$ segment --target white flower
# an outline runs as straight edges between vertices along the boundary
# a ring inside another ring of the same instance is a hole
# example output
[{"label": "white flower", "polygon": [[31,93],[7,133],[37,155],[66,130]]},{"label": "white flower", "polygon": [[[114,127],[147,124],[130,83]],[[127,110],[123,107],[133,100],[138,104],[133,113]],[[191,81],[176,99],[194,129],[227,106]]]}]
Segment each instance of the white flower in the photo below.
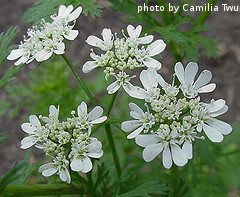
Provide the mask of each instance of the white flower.
[{"label": "white flower", "polygon": [[131,77],[124,72],[122,71],[121,70],[118,74],[114,75],[116,79],[116,81],[111,84],[107,87],[108,94],[112,94],[116,92],[121,88],[119,87],[123,87],[123,88],[129,95],[133,97],[138,98],[140,95],[139,87],[135,86],[133,86],[130,82],[131,79],[135,77],[136,76],[133,76]]},{"label": "white flower", "polygon": [[49,108],[49,117],[44,116],[40,118],[46,123],[52,123],[50,122],[55,123],[53,122],[58,121],[59,111],[59,105],[57,108],[53,105],[52,104]]},{"label": "white flower", "polygon": [[140,25],[139,25],[135,28],[134,26],[130,25],[127,26],[127,31],[129,36],[128,40],[134,44],[147,44],[151,43],[153,39],[153,35],[147,35],[143,37],[139,38],[140,35],[142,30],[142,26]]},{"label": "white flower", "polygon": [[223,135],[228,135],[232,130],[232,126],[227,123],[222,121],[215,118],[216,117],[225,113],[228,109],[228,108],[225,101],[222,99],[220,99],[215,101],[213,100],[212,99],[211,103],[207,104],[204,110],[204,113],[203,118],[200,122],[197,128],[198,132],[199,131],[203,130],[204,132],[207,136],[212,142],[221,142],[223,139]]},{"label": "white flower", "polygon": [[178,134],[174,132],[167,131],[161,132],[161,131],[155,134],[144,134],[138,135],[135,139],[136,142],[139,146],[144,147],[143,155],[143,159],[147,162],[151,161],[158,155],[162,152],[162,158],[163,166],[168,169],[172,167],[172,161],[178,166],[184,166],[187,162],[188,160],[183,151],[178,144],[178,142],[176,139],[178,136]]},{"label": "white flower", "polygon": [[125,132],[132,132],[126,137],[129,139],[135,138],[138,135],[143,131],[146,133],[148,132],[155,123],[154,117],[149,111],[145,112],[143,112],[141,108],[139,108],[136,104],[132,103],[130,103],[129,106],[131,110],[130,113],[131,117],[132,117],[136,120],[131,120],[123,122],[121,125],[121,129]]},{"label": "white flower", "polygon": [[113,45],[113,35],[111,31],[111,29],[104,28],[104,30],[103,28],[101,35],[102,33],[103,40],[102,40],[99,38],[95,36],[89,36],[86,41],[89,45],[97,47],[103,50],[103,51],[107,51],[111,49],[112,49]]},{"label": "white flower", "polygon": [[77,126],[78,126],[82,129],[86,129],[90,135],[92,127],[94,124],[99,124],[105,121],[107,118],[106,116],[102,116],[103,114],[103,110],[100,106],[96,106],[89,114],[87,111],[87,104],[84,102],[83,102],[78,106],[77,110],[78,116],[77,121]]},{"label": "white flower", "polygon": [[[11,51],[7,58],[9,60],[18,60],[13,64],[17,65],[29,63],[35,59],[39,62],[45,61],[51,57],[53,53],[60,55],[65,53],[65,45],[63,42],[65,38],[69,40],[74,40],[78,35],[78,30],[73,30],[74,25],[75,25],[75,21],[79,16],[82,10],[81,6],[73,11],[73,6],[67,6],[62,5],[59,7],[59,11],[58,15],[51,15],[52,22],[46,22],[43,18],[38,26],[33,26],[33,29],[28,29],[27,34],[17,49]],[[68,24],[72,22],[73,24]]]},{"label": "white flower", "polygon": [[42,173],[43,176],[48,177],[52,176],[53,174],[58,173],[61,180],[65,182],[70,183],[71,182],[71,178],[68,169],[69,161],[66,159],[64,155],[60,154],[58,154],[56,158],[53,161],[53,162],[42,165],[39,169],[39,172]]},{"label": "white flower", "polygon": [[64,19],[68,22],[70,22],[76,20],[80,15],[82,11],[82,7],[80,6],[73,11],[73,6],[71,5],[70,4],[67,8],[65,5],[61,5],[58,10],[58,14],[56,18],[59,19]]},{"label": "white flower", "polygon": [[93,167],[90,158],[99,158],[103,155],[102,146],[101,142],[100,142],[95,138],[89,138],[90,142],[89,143],[85,145],[84,143],[77,143],[72,145],[72,151],[71,153],[73,156],[72,162],[70,164],[71,169],[74,171],[76,171],[86,173],[90,171],[91,171],[92,167]]},{"label": "white flower", "polygon": [[21,126],[22,130],[28,134],[30,135],[26,137],[21,141],[21,148],[24,149],[30,148],[30,147],[34,145],[38,142],[42,141],[42,140],[47,138],[48,134],[48,132],[42,127],[40,122],[36,115],[30,115],[29,118],[29,123],[23,123]]},{"label": "white flower", "polygon": [[135,98],[141,99],[145,99],[146,102],[150,102],[154,100],[159,98],[160,94],[160,88],[158,88],[158,76],[159,76],[156,71],[156,70],[152,68],[148,68],[147,70],[143,70],[140,74],[140,80],[144,88],[145,89],[139,88],[139,95],[136,94],[135,96],[136,96]]},{"label": "white flower", "polygon": [[212,77],[212,75],[210,71],[206,70],[202,71],[201,73],[195,82],[194,81],[196,75],[198,71],[198,65],[195,63],[191,62],[186,66],[185,71],[183,66],[179,61],[175,66],[175,71],[176,75],[179,80],[181,84],[180,88],[181,88],[185,96],[189,98],[193,98],[197,96],[199,92],[200,93],[206,93],[211,92],[216,88],[216,84],[214,83],[208,84],[210,81]]},{"label": "white flower", "polygon": [[146,67],[151,68],[153,68],[157,70],[161,68],[161,63],[153,58],[151,58],[159,54],[165,50],[166,45],[163,40],[159,39],[150,44],[146,49],[142,49],[136,50],[136,55],[138,60],[143,63]]}]

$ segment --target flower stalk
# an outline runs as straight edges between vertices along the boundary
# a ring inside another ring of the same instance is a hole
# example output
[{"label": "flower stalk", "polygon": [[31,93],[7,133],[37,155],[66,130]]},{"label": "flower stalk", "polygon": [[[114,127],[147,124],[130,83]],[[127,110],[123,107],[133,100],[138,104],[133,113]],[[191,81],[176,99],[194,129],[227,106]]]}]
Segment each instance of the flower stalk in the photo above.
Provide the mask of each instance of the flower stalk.
[{"label": "flower stalk", "polygon": [[90,92],[88,88],[84,82],[74,66],[69,59],[64,53],[62,56],[62,57],[70,68],[73,73],[79,84],[83,89],[93,104],[96,104],[96,102],[94,98]]}]

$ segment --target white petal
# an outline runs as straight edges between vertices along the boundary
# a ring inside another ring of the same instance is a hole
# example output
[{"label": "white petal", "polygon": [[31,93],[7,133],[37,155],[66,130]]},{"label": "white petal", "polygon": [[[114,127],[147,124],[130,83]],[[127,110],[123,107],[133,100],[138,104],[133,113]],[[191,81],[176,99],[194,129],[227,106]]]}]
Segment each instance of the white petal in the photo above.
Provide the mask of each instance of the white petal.
[{"label": "white petal", "polygon": [[213,119],[206,123],[210,124],[208,125],[218,131],[224,135],[226,135],[232,132],[232,128],[230,124],[227,123],[217,119],[213,118]]},{"label": "white petal", "polygon": [[210,113],[211,117],[216,117],[221,115],[228,111],[228,106],[226,105],[224,105],[220,110],[213,112]]},{"label": "white petal", "polygon": [[142,126],[138,128],[127,136],[127,139],[133,139],[134,138],[142,132],[144,128],[143,126]]},{"label": "white petal", "polygon": [[34,125],[34,126],[39,127],[41,126],[40,122],[37,116],[35,115],[30,115],[29,118],[29,122]]},{"label": "white petal", "polygon": [[112,94],[118,91],[121,86],[119,82],[117,81],[114,82],[107,87],[108,94]]},{"label": "white petal", "polygon": [[53,51],[51,50],[46,50],[44,49],[35,54],[35,57],[38,62],[44,61],[48,59],[52,56]]},{"label": "white petal", "polygon": [[89,113],[88,118],[89,116],[88,120],[91,121],[96,119],[102,116],[103,112],[103,108],[99,106],[97,106]]},{"label": "white petal", "polygon": [[186,84],[191,85],[189,84],[193,84],[194,80],[195,77],[198,71],[198,65],[196,63],[192,62],[188,63],[185,69],[185,80]]},{"label": "white petal", "polygon": [[60,55],[60,54],[64,54],[65,53],[64,49],[65,51],[65,44],[62,42],[56,44],[56,49],[54,49],[54,53]]},{"label": "white petal", "polygon": [[80,118],[85,119],[87,115],[87,104],[84,102],[82,102],[78,107],[78,109],[77,107],[78,115]]},{"label": "white petal", "polygon": [[142,125],[143,124],[138,122],[140,121],[136,120],[131,120],[127,121],[124,121],[121,125],[121,129],[125,132],[130,132],[136,129]]},{"label": "white petal", "polygon": [[88,61],[83,65],[82,70],[84,73],[88,73],[94,69],[94,68],[98,67],[96,61]]},{"label": "white petal", "polygon": [[145,66],[149,68],[153,68],[157,70],[159,70],[161,67],[162,66],[160,62],[152,58],[148,58],[143,61],[143,62]]},{"label": "white petal", "polygon": [[49,163],[45,164],[39,167],[39,172],[41,173],[45,170],[50,168],[54,168],[55,167],[54,163]]},{"label": "white petal", "polygon": [[71,182],[71,178],[69,173],[67,169],[65,168],[61,170],[59,176],[62,181],[69,183]]},{"label": "white petal", "polygon": [[150,145],[145,148],[143,152],[143,158],[146,162],[150,162],[151,161],[162,152],[163,148],[163,145],[160,143],[156,144]]},{"label": "white petal", "polygon": [[92,163],[90,159],[87,157],[85,157],[82,162],[83,163],[83,167],[82,172],[86,173],[90,171],[91,171],[92,167]]},{"label": "white petal", "polygon": [[69,14],[73,11],[73,7],[74,6],[70,5],[67,7],[66,8],[64,11],[63,16],[65,17],[71,15]]},{"label": "white petal", "polygon": [[25,149],[29,148],[35,144],[36,142],[36,137],[32,136],[28,136],[24,138],[21,142],[21,147],[19,148]]},{"label": "white petal", "polygon": [[13,49],[7,57],[8,60],[14,60],[20,58],[23,54],[23,49],[15,49],[14,51]]},{"label": "white petal", "polygon": [[220,132],[209,126],[205,124],[203,125],[203,129],[208,138],[213,142],[216,142],[217,143],[222,141],[223,140],[223,136]]},{"label": "white petal", "polygon": [[172,158],[169,146],[168,146],[164,148],[162,158],[163,166],[168,169],[170,169],[172,165]]},{"label": "white petal", "polygon": [[159,142],[159,138],[154,134],[140,134],[142,135],[138,135],[135,139],[136,144],[142,147],[147,147],[147,146],[155,144]]},{"label": "white petal", "polygon": [[143,111],[139,106],[134,103],[129,103],[130,110],[131,108],[130,115],[135,119],[139,119],[143,117],[144,116],[144,112]]},{"label": "white petal", "polygon": [[181,84],[186,85],[185,79],[185,75],[184,68],[182,64],[183,63],[177,62],[175,65],[175,73],[177,77]]},{"label": "white petal", "polygon": [[182,150],[178,145],[172,145],[171,143],[172,160],[173,158],[174,163],[178,166],[184,166],[187,162],[188,160],[186,156]]},{"label": "white petal", "polygon": [[76,20],[80,15],[82,11],[82,7],[80,6],[74,10],[69,16],[68,18],[68,22]]},{"label": "white petal", "polygon": [[222,99],[219,99],[215,101],[210,103],[207,107],[208,109],[209,107],[209,112],[214,112],[218,111],[224,107],[226,103],[226,101]]},{"label": "white petal", "polygon": [[183,151],[188,159],[192,159],[193,155],[192,144],[189,140],[186,140],[183,145],[182,148]]},{"label": "white petal", "polygon": [[88,151],[87,156],[94,158],[100,158],[103,154],[103,152],[101,148],[102,148],[102,145],[100,141],[95,141],[97,142],[94,142],[88,145],[87,148]]},{"label": "white petal", "polygon": [[144,99],[146,95],[146,92],[144,91],[145,90],[137,86],[133,86],[133,85],[129,83],[125,85],[123,85],[123,88],[126,92],[127,94],[128,92],[129,96],[134,97],[132,98]]},{"label": "white petal", "polygon": [[92,121],[91,120],[91,124],[98,124],[103,122],[107,120],[107,116],[102,116],[104,117],[101,117]]},{"label": "white petal", "polygon": [[145,89],[150,90],[148,89],[152,89],[156,87],[157,87],[158,82],[157,81],[157,75],[158,77],[156,70],[151,68],[148,68],[148,70],[143,70],[140,74],[140,80],[143,85]]},{"label": "white petal", "polygon": [[46,177],[50,177],[51,176],[57,172],[57,168],[55,167],[51,168],[49,168],[44,170],[42,173],[42,175]]},{"label": "white petal", "polygon": [[86,41],[89,45],[97,47],[101,48],[100,47],[102,46],[103,42],[102,40],[95,36],[89,36]]},{"label": "white petal", "polygon": [[110,44],[112,41],[112,37],[113,37],[111,29],[104,28],[102,31],[103,40],[106,44]]},{"label": "white petal", "polygon": [[148,44],[152,42],[154,37],[152,36],[154,35],[149,35],[139,38],[138,39],[139,44]]},{"label": "white petal", "polygon": [[59,105],[57,109],[54,105],[51,105],[49,108],[49,112],[50,116],[56,117],[57,118],[59,114]]},{"label": "white petal", "polygon": [[[136,35],[136,30],[134,26],[130,25],[128,25],[127,28],[127,30],[129,37],[133,38],[137,38],[140,37]],[[141,28],[140,31],[139,36],[141,32]]]},{"label": "white petal", "polygon": [[70,30],[68,34],[64,35],[65,38],[69,40],[73,40],[76,39],[77,35],[78,37],[79,31],[77,30]]},{"label": "white petal", "polygon": [[204,86],[209,83],[212,78],[212,73],[208,70],[203,70],[199,76],[194,84],[194,85],[197,89]]},{"label": "white petal", "polygon": [[214,91],[216,87],[216,84],[214,83],[210,83],[212,84],[209,84],[200,88],[199,90],[201,90],[198,92],[202,93],[206,93]]},{"label": "white petal", "polygon": [[23,123],[21,126],[22,130],[27,133],[30,134],[34,134],[34,132],[38,129],[35,127],[30,123]]},{"label": "white petal", "polygon": [[165,88],[166,86],[167,88],[168,83],[164,80],[162,76],[158,74],[158,76],[157,80],[161,87]]},{"label": "white petal", "polygon": [[151,57],[156,55],[160,53],[165,49],[166,45],[163,40],[159,39],[160,40],[157,40],[152,43],[148,46],[147,50],[149,53],[149,54]]},{"label": "white petal", "polygon": [[71,169],[74,171],[82,171],[83,167],[83,165],[82,160],[77,157],[75,157],[70,164]]},{"label": "white petal", "polygon": [[26,63],[28,61],[28,57],[24,56],[22,56],[18,61],[13,64],[17,66],[18,66],[18,65]]},{"label": "white petal", "polygon": [[66,9],[66,6],[64,5],[60,5],[59,9],[58,10],[58,16],[63,15]]}]

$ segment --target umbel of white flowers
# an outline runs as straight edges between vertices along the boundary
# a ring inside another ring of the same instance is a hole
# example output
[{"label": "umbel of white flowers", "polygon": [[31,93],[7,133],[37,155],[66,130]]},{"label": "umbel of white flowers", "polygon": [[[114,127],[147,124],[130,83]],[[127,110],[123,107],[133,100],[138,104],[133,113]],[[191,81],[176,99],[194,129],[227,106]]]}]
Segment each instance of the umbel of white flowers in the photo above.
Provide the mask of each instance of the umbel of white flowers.
[{"label": "umbel of white flowers", "polygon": [[82,7],[80,6],[74,10],[72,5],[67,6],[61,5],[58,10],[58,14],[51,15],[52,22],[46,22],[43,18],[38,26],[34,26],[27,31],[27,36],[24,36],[24,40],[20,44],[17,49],[11,51],[7,58],[9,60],[14,60],[19,59],[13,64],[18,65],[23,64],[27,64],[33,61],[34,59],[39,62],[45,61],[51,57],[53,53],[58,54],[65,54],[65,48],[64,39],[70,40],[74,40],[78,35],[79,31],[73,29],[75,25],[77,19],[80,15],[82,11]]},{"label": "umbel of white flowers", "polygon": [[[82,102],[77,109],[77,116],[74,115],[76,111],[72,111],[72,118],[67,118],[67,121],[60,122],[58,118],[59,113],[59,109],[52,105],[49,108],[49,116],[39,116],[39,118],[35,115],[29,115],[29,122],[21,124],[21,129],[29,135],[21,141],[21,149],[27,149],[34,145],[37,148],[42,149],[45,153],[53,158],[52,162],[43,165],[39,168],[39,172],[46,177],[52,176],[53,174],[57,173],[62,181],[70,183],[71,181],[69,170],[86,173],[92,170],[92,163],[90,158],[100,158],[103,154],[101,142],[94,137],[91,137],[91,132],[94,125],[104,122],[107,118],[106,116],[102,116],[103,110],[100,106],[96,106],[89,114],[87,111],[87,106],[85,102]],[[43,124],[39,123],[41,119]]]},{"label": "umbel of white flowers", "polygon": [[161,153],[163,166],[168,169],[171,168],[173,162],[178,166],[184,166],[193,156],[193,144],[195,140],[201,139],[205,139],[205,135],[213,142],[217,143],[223,141],[223,136],[228,134],[233,130],[229,124],[215,118],[225,113],[228,109],[226,103],[223,99],[213,100],[209,103],[205,103],[200,100],[199,93],[205,93],[212,92],[216,86],[214,83],[208,84],[212,77],[211,71],[206,70],[202,71],[198,78],[194,82],[198,69],[198,64],[191,62],[184,68],[180,62],[175,65],[175,75],[177,80],[173,77],[173,84],[168,84],[161,75],[157,73],[155,69],[150,68],[141,72],[140,77],[143,88],[138,88],[139,93],[132,97],[144,99],[147,111],[143,111],[140,107],[133,103],[128,104],[131,110],[130,115],[134,120],[125,121],[120,125],[123,131],[130,133],[127,137],[129,139],[135,138],[135,143],[144,148],[143,153],[143,159],[147,162],[151,161]]},{"label": "umbel of white flowers", "polygon": [[100,48],[105,53],[98,55],[94,53],[93,48],[90,55],[93,60],[89,61],[84,64],[82,69],[84,73],[88,73],[94,69],[100,67],[104,68],[104,71],[106,80],[110,77],[116,78],[115,82],[114,82],[107,87],[108,94],[112,94],[116,92],[122,87],[130,96],[137,93],[136,87],[131,84],[130,80],[136,76],[132,76],[128,73],[130,70],[142,68],[144,67],[153,68],[157,70],[161,68],[161,63],[153,58],[160,53],[165,49],[166,45],[163,40],[160,39],[153,42],[153,35],[147,35],[141,36],[142,26],[138,25],[136,28],[131,25],[127,25],[127,36],[122,29],[122,33],[123,37],[119,38],[116,32],[114,35],[111,30],[106,28],[102,30],[102,39],[95,36],[89,36],[86,41],[91,46]]}]

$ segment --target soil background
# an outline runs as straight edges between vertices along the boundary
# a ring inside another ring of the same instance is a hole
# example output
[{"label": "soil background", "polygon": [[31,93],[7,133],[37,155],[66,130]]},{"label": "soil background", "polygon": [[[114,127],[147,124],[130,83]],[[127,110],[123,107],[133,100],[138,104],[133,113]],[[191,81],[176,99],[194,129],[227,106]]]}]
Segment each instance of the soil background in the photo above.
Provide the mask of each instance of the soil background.
[{"label": "soil background", "polygon": [[[223,116],[223,119],[235,124],[240,118],[240,103],[239,99],[240,91],[240,20],[240,12],[228,12],[218,11],[220,12],[215,12],[208,18],[207,23],[209,30],[207,34],[214,37],[218,40],[218,47],[220,51],[220,57],[216,59],[201,58],[199,61],[200,70],[207,69],[211,70],[213,74],[213,82],[217,83],[217,89],[212,93],[205,97],[208,101],[213,96],[215,99],[222,98],[226,99],[229,107],[229,110],[227,114]],[[107,1],[101,0],[100,2],[104,7],[102,14],[102,16],[94,20],[90,17],[81,16],[77,23],[76,27],[80,30],[80,34],[76,41],[70,43],[67,47],[67,53],[71,55],[75,61],[78,61],[78,65],[82,65],[85,61],[89,60],[89,51],[90,47],[84,42],[89,35],[100,35],[103,28],[107,27],[119,32],[121,28],[126,28],[128,23],[123,21],[127,18],[123,14],[111,10],[110,5]],[[20,149],[20,142],[23,137],[23,133],[20,128],[23,113],[12,120],[7,113],[0,117],[0,131],[9,138],[7,143],[0,145],[0,176],[5,174],[10,168],[14,161],[22,159],[26,151]],[[5,31],[11,26],[19,26],[21,31],[15,41],[16,45],[21,40],[27,29],[27,24],[22,21],[21,18],[23,14],[34,2],[34,0],[0,0],[0,33]],[[160,72],[166,75],[171,74],[172,70],[172,59],[168,48],[164,53],[162,60],[163,65],[164,65]],[[28,80],[28,71],[35,66],[31,64],[27,69],[18,76],[17,80]],[[224,0],[219,2],[219,4],[226,3],[230,5],[239,5],[239,0]],[[3,90],[0,91],[0,99],[7,99],[7,96]],[[10,62],[6,62],[3,68],[11,66]],[[81,60],[77,59],[81,53]],[[82,75],[80,68],[79,71]]]}]

